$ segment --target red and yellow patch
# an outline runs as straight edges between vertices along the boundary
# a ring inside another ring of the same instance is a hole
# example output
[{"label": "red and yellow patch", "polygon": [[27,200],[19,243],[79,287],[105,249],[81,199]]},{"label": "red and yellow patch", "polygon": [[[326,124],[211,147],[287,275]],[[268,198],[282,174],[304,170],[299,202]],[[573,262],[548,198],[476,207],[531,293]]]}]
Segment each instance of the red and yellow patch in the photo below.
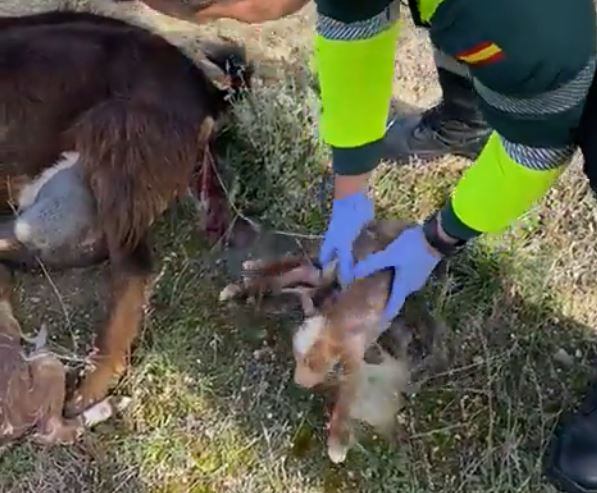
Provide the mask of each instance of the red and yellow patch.
[{"label": "red and yellow patch", "polygon": [[481,66],[501,61],[505,55],[501,48],[496,44],[492,42],[483,42],[470,49],[461,52],[456,55],[456,58],[461,61],[470,65]]}]

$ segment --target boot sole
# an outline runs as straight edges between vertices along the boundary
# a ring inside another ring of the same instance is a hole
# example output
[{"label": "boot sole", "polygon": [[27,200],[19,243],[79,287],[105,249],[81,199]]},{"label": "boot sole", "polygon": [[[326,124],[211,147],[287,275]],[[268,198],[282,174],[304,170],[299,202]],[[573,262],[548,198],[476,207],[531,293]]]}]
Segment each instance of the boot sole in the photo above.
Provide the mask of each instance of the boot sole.
[{"label": "boot sole", "polygon": [[[556,452],[561,430],[566,422],[575,414],[570,412],[563,416],[554,433],[553,439],[549,445],[544,464],[544,474],[553,486],[557,488],[563,493],[597,493],[597,489],[593,488],[589,489],[583,487],[571,480],[554,464]],[[586,400],[597,400],[597,386],[592,386],[587,395]]]},{"label": "boot sole", "polygon": [[551,464],[546,468],[545,473],[546,477],[548,478],[551,484],[557,488],[563,493],[597,493],[597,489],[588,489],[581,487],[581,486],[565,477],[559,469]]}]

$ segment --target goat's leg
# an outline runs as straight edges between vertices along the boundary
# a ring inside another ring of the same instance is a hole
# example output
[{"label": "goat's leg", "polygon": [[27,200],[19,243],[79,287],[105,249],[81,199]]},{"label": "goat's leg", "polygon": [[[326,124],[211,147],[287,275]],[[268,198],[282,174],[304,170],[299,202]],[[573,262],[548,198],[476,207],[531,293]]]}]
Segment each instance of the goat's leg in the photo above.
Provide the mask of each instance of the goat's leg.
[{"label": "goat's leg", "polygon": [[91,357],[92,369],[83,379],[66,406],[66,415],[75,416],[105,397],[113,380],[122,375],[128,364],[132,345],[137,335],[142,319],[151,270],[151,260],[148,246],[143,242],[133,253],[122,256],[112,255],[113,284],[112,289],[112,307],[108,322],[99,332],[96,344],[96,351]]},{"label": "goat's leg", "polygon": [[70,444],[76,441],[83,433],[87,429],[107,420],[117,412],[125,409],[130,402],[130,398],[107,398],[83,412],[82,414],[73,418],[63,418],[63,412],[66,394],[65,386],[66,382],[66,371],[63,364],[53,355],[43,350],[33,355],[29,364],[31,379],[33,385],[28,397],[31,406],[41,417],[36,425],[36,432],[33,436],[34,441],[43,445]]},{"label": "goat's leg", "polygon": [[107,398],[93,406],[74,418],[64,418],[63,413],[66,394],[66,371],[63,365],[55,356],[43,351],[34,356],[30,364],[30,373],[32,377],[33,387],[29,399],[32,404],[37,404],[38,409],[42,410],[42,417],[36,426],[37,431],[33,436],[34,441],[43,445],[72,444],[88,429],[111,418],[116,412],[124,410],[130,402],[130,398]]},{"label": "goat's leg", "polygon": [[10,270],[4,265],[0,263],[0,325],[1,329],[0,332],[7,338],[16,342],[20,342],[21,334],[21,329],[19,324],[14,315],[11,301],[13,280]]},{"label": "goat's leg", "polygon": [[226,301],[237,297],[258,295],[269,292],[275,295],[285,293],[296,294],[299,298],[304,309],[309,313],[313,308],[311,299],[306,301],[305,297],[312,297],[316,294],[318,289],[324,289],[331,281],[314,265],[308,259],[300,257],[291,257],[271,261],[261,260],[248,260],[243,263],[243,274],[240,282],[229,284],[220,294],[220,301]]},{"label": "goat's leg", "polygon": [[327,445],[329,458],[335,463],[339,463],[344,461],[353,441],[353,432],[351,422],[351,407],[357,394],[358,382],[359,377],[358,373],[362,364],[362,359],[349,357],[351,359],[343,362],[343,374],[341,378],[337,393],[337,400],[333,407],[332,415],[329,423]]},{"label": "goat's leg", "polygon": [[[44,349],[32,354],[26,361],[27,366],[22,367],[23,374],[18,373],[20,368],[14,367],[15,372],[9,378],[13,378],[17,385],[13,387],[9,384],[9,395],[4,397],[15,405],[9,407],[9,413],[13,412],[18,418],[17,422],[30,421],[30,426],[35,425],[37,432],[34,436],[34,440],[46,444],[61,442],[70,443],[77,437],[79,424],[64,421],[62,417],[62,411],[65,399],[65,369],[61,362]],[[0,323],[6,342],[12,340],[16,351],[20,351],[19,343],[21,334],[19,323],[14,317],[10,298],[12,293],[12,277],[10,272],[4,265],[0,264]]]},{"label": "goat's leg", "polygon": [[33,388],[29,398],[32,404],[37,405],[41,412],[41,418],[36,427],[38,431],[32,436],[35,442],[46,445],[59,444],[70,444],[76,441],[84,429],[81,418],[65,419],[62,415],[65,398],[66,372],[63,364],[55,357],[48,353],[42,352],[32,357],[30,364],[30,372],[33,384]]}]

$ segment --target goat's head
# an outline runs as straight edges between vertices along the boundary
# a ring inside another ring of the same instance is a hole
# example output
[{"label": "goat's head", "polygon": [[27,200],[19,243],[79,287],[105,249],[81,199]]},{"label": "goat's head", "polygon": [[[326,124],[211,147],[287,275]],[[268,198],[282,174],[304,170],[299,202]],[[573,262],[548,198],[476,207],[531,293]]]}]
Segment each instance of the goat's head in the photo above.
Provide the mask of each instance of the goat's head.
[{"label": "goat's head", "polygon": [[365,345],[365,337],[361,326],[344,330],[333,326],[333,319],[321,314],[317,314],[306,319],[293,336],[293,352],[295,360],[294,382],[298,385],[305,388],[312,388],[325,382],[330,373],[338,363],[343,366],[343,372],[352,371],[354,366],[359,364],[364,357]]},{"label": "goat's head", "polygon": [[339,352],[340,348],[329,335],[326,324],[326,318],[320,314],[307,319],[298,329],[293,338],[293,351],[296,364],[294,378],[296,384],[305,388],[311,388],[324,382],[328,374],[339,360]]}]

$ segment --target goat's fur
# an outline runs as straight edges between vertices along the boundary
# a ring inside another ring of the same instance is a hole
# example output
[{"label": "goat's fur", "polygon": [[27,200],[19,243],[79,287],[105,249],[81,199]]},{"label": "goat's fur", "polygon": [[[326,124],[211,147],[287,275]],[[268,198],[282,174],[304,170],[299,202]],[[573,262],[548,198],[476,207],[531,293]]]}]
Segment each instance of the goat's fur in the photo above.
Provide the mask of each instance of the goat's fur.
[{"label": "goat's fur", "polygon": [[58,11],[66,11],[87,14],[94,14],[124,22],[129,25],[141,28],[159,36],[177,48],[211,77],[213,82],[220,84],[225,73],[220,66],[206,55],[206,50],[212,42],[215,33],[204,27],[200,29],[195,25],[163,14],[139,1],[97,0],[29,0],[25,2],[21,0],[3,0],[0,4],[0,17],[28,16]]},{"label": "goat's fur", "polygon": [[116,410],[122,410],[130,400],[126,398],[118,399],[114,398],[106,399],[87,410],[81,415],[68,420],[62,416],[65,397],[65,384],[66,370],[62,363],[44,347],[45,337],[41,338],[32,353],[26,354],[21,345],[21,328],[13,314],[11,302],[11,274],[4,266],[0,265],[0,448],[30,433],[36,442],[44,444],[65,444],[74,442],[85,429],[111,417]]},{"label": "goat's fur", "polygon": [[[198,66],[162,38],[121,21],[92,14],[65,12],[53,12],[23,17],[0,18],[0,208],[9,213],[21,204],[17,217],[0,222],[0,260],[29,266],[40,260],[54,267],[85,265],[109,258],[112,269],[112,305],[109,321],[99,335],[91,372],[84,380],[67,409],[74,415],[105,396],[112,377],[123,373],[141,318],[152,265],[147,240],[148,229],[173,201],[185,194],[197,162],[203,162],[215,121],[227,107],[229,92],[219,88]],[[242,49],[234,44],[212,48],[206,56],[221,69],[245,59]]]},{"label": "goat's fur", "polygon": [[[290,293],[298,296],[306,318],[293,335],[293,347],[296,366],[294,378],[298,385],[308,388],[319,386],[327,381],[334,366],[340,364],[342,371],[338,383],[337,397],[330,421],[328,440],[328,454],[333,461],[340,462],[344,459],[352,441],[351,419],[365,421],[383,431],[391,427],[396,412],[401,406],[401,392],[406,390],[411,374],[440,361],[439,343],[443,325],[432,317],[417,297],[408,298],[402,313],[393,323],[389,333],[397,338],[398,349],[391,355],[382,350],[377,362],[366,362],[376,341],[388,327],[382,318],[391,283],[393,272],[388,270],[354,282],[342,292],[337,281],[335,267],[322,271],[307,257],[285,257],[274,261],[249,260],[245,262],[243,279],[224,288],[220,296],[222,301],[238,297]],[[399,221],[378,221],[368,225],[355,241],[353,251],[357,260],[386,247],[407,225]],[[414,327],[427,355],[422,358],[413,358],[408,352]]]}]

